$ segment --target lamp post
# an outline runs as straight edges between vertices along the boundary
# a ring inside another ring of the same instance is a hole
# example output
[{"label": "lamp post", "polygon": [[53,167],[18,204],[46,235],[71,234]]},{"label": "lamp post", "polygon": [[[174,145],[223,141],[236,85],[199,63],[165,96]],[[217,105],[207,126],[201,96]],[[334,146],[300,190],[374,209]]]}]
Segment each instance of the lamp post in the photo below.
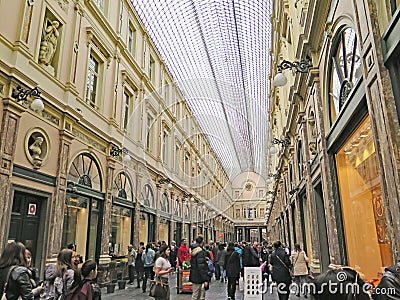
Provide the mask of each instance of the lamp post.
[{"label": "lamp post", "polygon": [[123,148],[119,148],[114,146],[112,146],[110,150],[110,155],[115,158],[116,157],[123,154],[122,161],[125,163],[130,161],[131,159],[130,155],[128,153],[128,149],[124,147]]},{"label": "lamp post", "polygon": [[32,101],[30,106],[32,110],[40,112],[43,111],[44,107],[43,101],[41,100],[40,95],[41,93],[37,87],[35,87],[31,89],[24,89],[20,86],[17,86],[15,90],[13,90],[12,94],[12,98],[13,98],[18,102],[27,103],[27,98],[29,97],[36,98]]},{"label": "lamp post", "polygon": [[311,59],[308,55],[307,55],[305,59],[298,61],[291,62],[287,60],[283,60],[277,67],[278,72],[275,76],[273,82],[273,86],[283,86],[287,83],[287,79],[283,73],[281,72],[284,70],[291,69],[299,73],[307,73],[312,66]]}]

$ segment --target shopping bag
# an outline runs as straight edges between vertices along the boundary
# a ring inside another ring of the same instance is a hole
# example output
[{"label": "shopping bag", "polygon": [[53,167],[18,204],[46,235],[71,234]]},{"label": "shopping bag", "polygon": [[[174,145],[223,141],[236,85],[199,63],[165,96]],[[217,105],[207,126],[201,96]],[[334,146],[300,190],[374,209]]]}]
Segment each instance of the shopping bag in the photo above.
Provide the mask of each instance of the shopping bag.
[{"label": "shopping bag", "polygon": [[240,277],[239,280],[239,290],[242,291],[244,290],[244,281],[243,277]]}]

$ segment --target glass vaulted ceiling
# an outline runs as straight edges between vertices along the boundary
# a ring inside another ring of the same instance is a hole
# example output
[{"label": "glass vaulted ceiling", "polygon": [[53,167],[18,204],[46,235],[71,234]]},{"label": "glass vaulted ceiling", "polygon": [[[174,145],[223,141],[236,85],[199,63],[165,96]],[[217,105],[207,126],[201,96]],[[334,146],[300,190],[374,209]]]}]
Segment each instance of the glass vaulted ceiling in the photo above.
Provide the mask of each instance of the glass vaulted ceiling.
[{"label": "glass vaulted ceiling", "polygon": [[267,102],[269,91],[269,56],[271,29],[270,19],[272,0],[130,0],[178,86],[181,90],[193,114],[231,180],[240,173],[250,171],[265,175],[267,128]]}]

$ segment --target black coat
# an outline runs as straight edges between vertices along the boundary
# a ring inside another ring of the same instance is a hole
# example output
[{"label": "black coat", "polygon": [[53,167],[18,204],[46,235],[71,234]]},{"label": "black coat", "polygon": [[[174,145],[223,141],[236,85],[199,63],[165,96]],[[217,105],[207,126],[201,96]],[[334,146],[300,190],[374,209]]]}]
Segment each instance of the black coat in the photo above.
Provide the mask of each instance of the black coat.
[{"label": "black coat", "polygon": [[225,268],[227,277],[238,278],[241,270],[240,265],[240,255],[235,251],[228,251],[225,256],[224,268]]},{"label": "black coat", "polygon": [[[6,295],[8,300],[16,300],[20,295],[23,300],[33,300],[34,298],[32,291],[32,287],[30,279],[30,274],[29,270],[25,267],[21,266],[16,266],[12,271],[9,277],[8,286],[7,285]],[[0,291],[3,291],[7,275],[10,267],[0,269]]]},{"label": "black coat", "polygon": [[209,281],[208,272],[208,264],[206,259],[207,255],[206,251],[200,247],[196,247],[196,248],[192,250],[192,253],[190,261],[191,267],[189,281],[197,284],[204,283]]},{"label": "black coat", "polygon": [[[291,266],[289,257],[287,254],[284,249],[280,248],[272,252],[270,256],[270,263],[272,266],[272,279],[277,282],[281,282],[290,283],[291,281],[291,276],[289,270]],[[276,257],[279,256],[280,260]]]},{"label": "black coat", "polygon": [[[399,299],[400,291],[400,262],[396,265],[386,268],[381,280],[379,284],[375,290],[374,290],[372,295],[372,299],[377,300],[392,300]],[[384,290],[388,293],[383,293]],[[386,291],[391,291],[390,293]]]}]

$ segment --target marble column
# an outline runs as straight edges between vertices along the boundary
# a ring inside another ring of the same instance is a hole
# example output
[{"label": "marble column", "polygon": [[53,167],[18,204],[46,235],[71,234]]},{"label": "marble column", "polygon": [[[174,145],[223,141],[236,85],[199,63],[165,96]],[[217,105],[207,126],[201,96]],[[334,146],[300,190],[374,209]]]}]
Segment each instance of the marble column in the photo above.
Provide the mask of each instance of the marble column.
[{"label": "marble column", "polygon": [[21,105],[13,100],[0,98],[3,103],[3,112],[0,135],[0,155],[1,159],[0,170],[0,187],[2,192],[0,194],[0,205],[2,212],[0,215],[0,228],[3,234],[0,240],[0,249],[3,249],[7,242],[10,220],[12,205],[12,201],[10,193],[12,172],[18,133],[19,124],[21,116],[21,113],[25,111],[25,108]]}]

